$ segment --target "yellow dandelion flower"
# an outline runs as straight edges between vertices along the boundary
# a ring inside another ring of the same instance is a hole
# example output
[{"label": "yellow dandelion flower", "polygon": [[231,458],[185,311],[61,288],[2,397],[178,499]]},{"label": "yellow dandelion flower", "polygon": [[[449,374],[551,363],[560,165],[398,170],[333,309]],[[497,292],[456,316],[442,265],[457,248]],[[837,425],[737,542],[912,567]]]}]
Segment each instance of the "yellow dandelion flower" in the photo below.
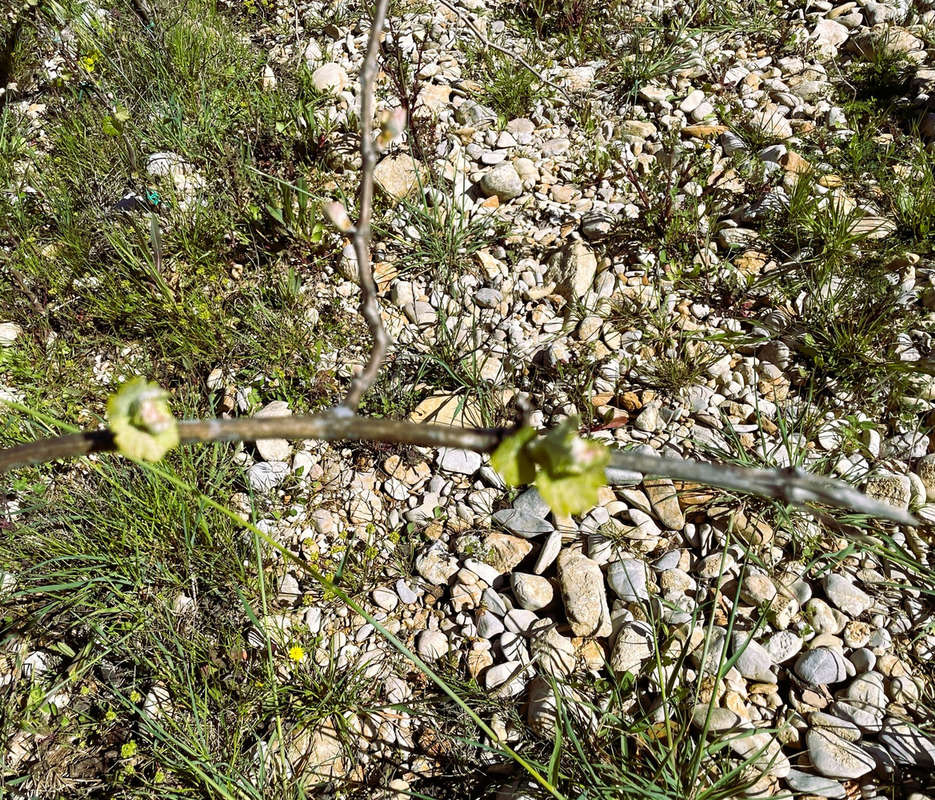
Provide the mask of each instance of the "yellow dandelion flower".
[{"label": "yellow dandelion flower", "polygon": [[297,645],[292,647],[291,647],[288,653],[290,659],[297,663],[303,661],[306,655],[304,649]]}]

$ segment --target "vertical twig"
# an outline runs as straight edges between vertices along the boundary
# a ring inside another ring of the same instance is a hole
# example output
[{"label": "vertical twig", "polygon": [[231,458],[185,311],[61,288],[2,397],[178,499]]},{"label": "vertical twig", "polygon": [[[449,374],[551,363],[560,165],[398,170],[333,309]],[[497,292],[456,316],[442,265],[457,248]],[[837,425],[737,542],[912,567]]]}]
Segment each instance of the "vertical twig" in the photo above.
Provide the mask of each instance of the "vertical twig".
[{"label": "vertical twig", "polygon": [[341,407],[352,413],[356,411],[363,395],[374,383],[384,359],[389,341],[381,317],[370,257],[371,228],[370,223],[373,194],[373,179],[378,153],[373,137],[374,98],[379,44],[389,0],[377,0],[365,59],[360,72],[361,101],[360,114],[361,155],[362,159],[359,193],[359,217],[353,232],[353,244],[361,293],[360,313],[368,325],[373,341],[368,360],[360,374],[353,379]]}]

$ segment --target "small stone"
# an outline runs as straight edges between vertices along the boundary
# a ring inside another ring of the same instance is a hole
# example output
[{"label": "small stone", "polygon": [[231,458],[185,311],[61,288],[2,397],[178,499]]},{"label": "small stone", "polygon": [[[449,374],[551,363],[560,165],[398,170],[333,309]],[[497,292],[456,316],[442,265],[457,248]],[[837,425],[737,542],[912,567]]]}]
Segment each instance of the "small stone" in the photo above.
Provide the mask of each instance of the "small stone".
[{"label": "small stone", "polygon": [[886,707],[888,703],[882,675],[874,672],[867,672],[856,677],[832,707],[834,713],[850,721],[866,732],[875,733],[880,731]]},{"label": "small stone", "polygon": [[540,575],[548,569],[554,561],[561,550],[562,544],[562,535],[561,531],[552,531],[545,540],[541,549],[534,568],[534,572]]},{"label": "small stone", "polygon": [[448,639],[444,632],[437,630],[426,630],[419,633],[416,649],[419,656],[426,661],[434,661],[446,655],[449,651],[449,644]]},{"label": "small stone", "polygon": [[512,506],[519,511],[529,515],[543,520],[547,517],[551,510],[549,506],[542,498],[536,487],[531,487],[518,496]]},{"label": "small stone", "polygon": [[599,565],[579,552],[564,550],[558,555],[558,578],[561,586],[567,617],[575,636],[608,636],[611,632],[610,616],[602,573]]},{"label": "small stone", "polygon": [[743,601],[755,606],[768,605],[776,597],[777,589],[771,580],[765,575],[761,573],[750,572],[744,576],[741,587],[740,596]]},{"label": "small stone", "polygon": [[817,647],[806,652],[799,656],[794,665],[794,671],[797,676],[808,685],[815,686],[836,683],[846,680],[847,674],[843,656],[836,651],[825,647]]},{"label": "small stone", "polygon": [[729,740],[729,745],[732,751],[742,759],[750,761],[750,766],[776,778],[784,778],[792,768],[788,758],[783,754],[778,740],[769,733],[763,731],[755,733],[732,736]]},{"label": "small stone", "polygon": [[778,679],[772,669],[772,659],[768,651],[761,645],[749,637],[746,632],[735,631],[732,636],[733,653],[741,653],[735,662],[735,666],[742,676],[750,680],[761,682],[775,683]]},{"label": "small stone", "polygon": [[651,626],[644,622],[638,621],[627,621],[621,626],[615,638],[610,660],[610,666],[615,673],[621,674],[625,672],[636,674],[640,671],[642,664],[652,657],[655,650],[655,644],[653,630]]},{"label": "small stone", "polygon": [[487,690],[499,697],[511,697],[521,694],[526,686],[525,669],[520,661],[508,661],[490,667],[485,674],[484,682]]},{"label": "small stone", "polygon": [[458,570],[458,563],[456,558],[441,545],[434,544],[416,557],[415,566],[417,571],[430,585],[441,586],[447,585],[450,579]]},{"label": "small stone", "polygon": [[267,461],[256,463],[249,468],[247,475],[251,488],[258,493],[268,493],[280,485],[290,473],[290,467],[287,462],[279,461]]},{"label": "small stone", "polygon": [[897,764],[913,768],[930,770],[935,768],[935,741],[924,734],[917,727],[890,717],[885,719],[878,739]]},{"label": "small stone", "polygon": [[783,663],[789,660],[795,656],[801,651],[803,644],[802,638],[797,634],[791,631],[783,631],[778,632],[771,636],[766,645],[766,650],[770,655],[774,663]]},{"label": "small stone", "polygon": [[837,735],[827,728],[812,728],[806,735],[809,759],[819,773],[830,778],[855,779],[860,777],[873,769],[875,765],[874,759],[858,745]]},{"label": "small stone", "polygon": [[916,466],[916,473],[921,480],[926,490],[926,498],[928,502],[935,502],[935,452],[924,456],[919,460]]},{"label": "small stone", "polygon": [[[255,442],[257,450],[262,458],[268,462],[279,461],[286,462],[292,454],[293,448],[287,439],[262,439]],[[290,416],[291,412],[286,401],[272,401],[255,413],[255,417],[262,418],[272,418]]]},{"label": "small stone", "polygon": [[480,469],[482,458],[480,454],[475,451],[444,447],[439,449],[438,462],[439,468],[447,471],[465,475],[472,475]]},{"label": "small stone", "polygon": [[555,530],[554,526],[546,520],[526,513],[515,508],[509,508],[497,512],[492,515],[493,520],[499,523],[516,535],[529,539]]},{"label": "small stone", "polygon": [[826,595],[840,610],[853,617],[858,617],[873,606],[873,599],[852,583],[852,581],[836,573],[828,573],[823,580],[823,588]]},{"label": "small stone", "polygon": [[911,493],[911,483],[908,476],[891,473],[882,473],[868,478],[864,491],[869,497],[902,510],[908,509]]},{"label": "small stone", "polygon": [[556,293],[572,301],[582,300],[592,287],[597,271],[597,260],[595,254],[584,242],[574,241],[553,255],[550,259],[545,279],[556,283]]},{"label": "small stone", "polygon": [[650,500],[654,513],[667,529],[681,531],[685,524],[685,517],[679,505],[677,492],[672,480],[665,478],[644,481],[643,486]]},{"label": "small stone", "polygon": [[811,36],[819,47],[825,48],[825,52],[833,53],[841,45],[847,41],[849,34],[848,28],[832,19],[822,18],[817,22],[815,27],[812,32]]},{"label": "small stone", "polygon": [[568,676],[574,671],[577,661],[576,651],[574,645],[570,639],[558,633],[553,623],[547,620],[543,620],[534,624],[530,641],[531,657],[542,672],[558,677]]},{"label": "small stone", "polygon": [[371,595],[374,603],[380,608],[388,612],[392,611],[397,607],[399,600],[397,593],[385,588],[379,587],[374,589]]},{"label": "small stone", "polygon": [[421,163],[408,154],[384,157],[374,169],[374,183],[381,193],[392,201],[399,201],[418,189],[425,179],[425,169]]},{"label": "small stone", "polygon": [[514,166],[509,163],[501,163],[485,173],[480,182],[480,188],[487,197],[495,196],[503,203],[521,195],[523,191],[522,181]]},{"label": "small stone", "polygon": [[622,600],[626,602],[641,602],[649,599],[645,565],[642,561],[631,559],[623,559],[609,564],[607,572],[607,582],[613,592]]},{"label": "small stone", "polygon": [[329,62],[317,68],[312,75],[312,82],[316,90],[320,92],[330,91],[336,94],[344,90],[347,86],[349,81],[347,73],[339,64],[333,62]]},{"label": "small stone", "polygon": [[488,610],[483,610],[477,613],[475,624],[478,636],[485,639],[491,639],[501,634],[505,631],[505,625],[495,614]]},{"label": "small stone", "polygon": [[549,605],[553,598],[553,589],[550,581],[540,576],[516,572],[511,575],[511,585],[514,596],[521,608],[533,611],[539,610]]},{"label": "small stone", "polygon": [[839,782],[829,778],[809,774],[792,768],[784,779],[789,788],[799,793],[827,798],[831,800],[839,800],[846,797],[845,787]]},{"label": "small stone", "polygon": [[18,324],[11,322],[0,323],[0,347],[7,347],[11,346],[22,332],[22,328]]},{"label": "small stone", "polygon": [[524,539],[508,534],[494,532],[487,535],[484,540],[486,555],[482,560],[499,571],[500,574],[510,571],[519,564],[532,549],[532,545]]},{"label": "small stone", "polygon": [[403,579],[398,579],[394,586],[396,592],[401,602],[407,605],[417,603],[418,597],[416,594]]}]

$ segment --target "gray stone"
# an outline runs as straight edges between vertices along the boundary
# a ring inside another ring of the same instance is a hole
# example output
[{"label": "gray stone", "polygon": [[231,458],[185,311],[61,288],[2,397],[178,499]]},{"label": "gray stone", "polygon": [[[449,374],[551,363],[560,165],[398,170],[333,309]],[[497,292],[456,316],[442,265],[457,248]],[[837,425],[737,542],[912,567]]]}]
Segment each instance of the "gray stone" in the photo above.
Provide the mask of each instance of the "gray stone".
[{"label": "gray stone", "polygon": [[853,779],[859,778],[873,769],[875,765],[874,759],[856,743],[850,742],[834,734],[829,728],[815,728],[808,731],[806,737],[809,759],[814,767],[820,774],[830,778]]},{"label": "gray stone", "polygon": [[622,624],[616,636],[610,658],[610,666],[618,675],[626,672],[637,674],[644,662],[651,658],[655,650],[654,632],[649,624],[639,621],[629,621]]},{"label": "gray stone", "polygon": [[789,788],[799,793],[828,798],[832,800],[838,800],[847,796],[844,786],[839,782],[829,778],[809,774],[792,768],[784,779]]},{"label": "gray stone", "polygon": [[374,183],[381,193],[392,201],[399,201],[416,190],[425,179],[425,167],[407,153],[402,155],[387,156],[378,163],[374,171]]},{"label": "gray stone", "polygon": [[[287,461],[293,452],[292,446],[287,439],[262,439],[255,442],[257,450],[262,458],[268,462]],[[255,413],[256,418],[271,418],[289,416],[291,412],[286,401],[272,401]]]},{"label": "gray stone", "polygon": [[741,758],[749,762],[749,766],[756,769],[764,774],[779,778],[785,777],[791,769],[791,765],[787,756],[782,752],[780,742],[771,734],[764,731],[749,733],[744,731],[733,735],[729,739],[729,745],[732,751]]},{"label": "gray stone", "polygon": [[775,663],[783,663],[789,660],[795,656],[801,651],[803,644],[802,638],[796,632],[785,630],[776,633],[772,635],[766,645],[766,649]]},{"label": "gray stone", "polygon": [[847,672],[843,655],[836,651],[825,647],[818,647],[801,654],[794,664],[794,672],[800,679],[809,685],[816,686],[841,682],[847,678]]},{"label": "gray stone", "polygon": [[521,195],[523,191],[522,181],[514,166],[509,163],[501,163],[485,173],[480,182],[480,187],[486,197],[497,196],[502,203],[508,201]]},{"label": "gray stone", "polygon": [[911,496],[911,482],[908,476],[891,473],[881,473],[867,479],[864,491],[871,498],[890,505],[902,510],[907,510]]},{"label": "gray stone", "polygon": [[438,452],[438,468],[459,474],[472,475],[480,468],[483,459],[479,453],[468,450],[442,447]]},{"label": "gray stone", "polygon": [[924,456],[920,459],[916,466],[916,473],[921,480],[926,490],[926,498],[928,502],[935,502],[935,452]]},{"label": "gray stone", "polygon": [[539,492],[534,486],[519,494],[513,504],[514,508],[530,516],[545,520],[551,510],[547,503],[543,500]]},{"label": "gray stone", "polygon": [[850,721],[866,732],[873,733],[880,731],[886,708],[888,703],[882,674],[874,672],[867,672],[857,676],[840,696],[838,700],[832,707],[832,712]]},{"label": "gray stone", "polygon": [[486,639],[490,639],[501,634],[505,631],[505,625],[495,614],[488,610],[482,610],[477,613],[475,622],[476,626],[477,636]]},{"label": "gray stone", "polygon": [[455,118],[460,124],[477,127],[485,126],[497,121],[497,115],[495,111],[471,100],[465,100],[455,111]]},{"label": "gray stone", "polygon": [[554,526],[546,520],[526,513],[516,508],[508,508],[497,512],[492,515],[493,520],[502,525],[512,533],[527,539],[554,531]]},{"label": "gray stone", "polygon": [[898,765],[927,769],[935,768],[935,742],[912,725],[891,717],[885,719],[879,737],[880,742]]},{"label": "gray stone", "polygon": [[829,730],[837,736],[850,742],[856,742],[860,740],[861,736],[860,730],[856,725],[849,721],[835,715],[819,711],[815,711],[808,715],[808,719],[809,723],[812,728],[821,728]]},{"label": "gray stone", "polygon": [[644,481],[643,485],[652,505],[653,512],[666,528],[673,530],[681,530],[685,524],[685,518],[679,504],[676,490],[672,480],[665,478]]},{"label": "gray stone", "polygon": [[541,575],[554,561],[561,550],[562,542],[562,535],[561,531],[552,531],[545,540],[536,561],[534,572]]},{"label": "gray stone", "polygon": [[607,571],[607,582],[611,589],[618,597],[626,602],[637,602],[649,600],[645,565],[642,561],[631,559],[623,559],[609,565]]},{"label": "gray stone", "polygon": [[570,639],[558,633],[553,623],[548,620],[543,620],[534,624],[534,632],[530,639],[531,658],[542,672],[559,677],[570,675],[574,671],[577,661],[577,657],[574,645]]},{"label": "gray stone", "polygon": [[253,490],[259,493],[267,493],[279,486],[286,478],[290,472],[290,467],[287,462],[279,461],[258,462],[250,467],[247,474],[249,484]]},{"label": "gray stone", "polygon": [[500,697],[512,697],[521,694],[525,688],[527,683],[525,667],[518,661],[508,661],[490,667],[485,674],[484,681],[486,689]]},{"label": "gray stone", "polygon": [[772,670],[772,659],[768,651],[761,645],[749,637],[747,632],[735,631],[732,636],[732,647],[733,653],[740,653],[734,665],[744,678],[755,681],[775,683],[778,677]]},{"label": "gray stone", "polygon": [[873,605],[873,599],[863,591],[854,585],[852,581],[835,573],[828,573],[823,580],[823,588],[826,595],[835,606],[852,617],[856,618]]},{"label": "gray stone", "polygon": [[530,610],[513,608],[504,617],[504,623],[508,632],[516,634],[527,634],[539,620],[538,616]]},{"label": "gray stone", "polygon": [[561,587],[567,617],[575,636],[608,636],[612,629],[603,576],[600,567],[597,563],[579,552],[564,549],[558,556],[558,577]]},{"label": "gray stone", "polygon": [[447,585],[448,581],[458,570],[458,560],[440,544],[434,544],[418,555],[415,562],[416,570],[428,583],[438,586]]}]

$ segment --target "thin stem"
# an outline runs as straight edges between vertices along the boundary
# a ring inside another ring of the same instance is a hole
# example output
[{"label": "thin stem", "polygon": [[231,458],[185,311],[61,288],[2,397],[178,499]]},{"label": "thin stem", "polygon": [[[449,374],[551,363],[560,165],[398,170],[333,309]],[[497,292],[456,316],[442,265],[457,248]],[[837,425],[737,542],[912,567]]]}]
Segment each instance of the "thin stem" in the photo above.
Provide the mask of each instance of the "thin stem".
[{"label": "thin stem", "polygon": [[373,341],[368,360],[361,372],[351,383],[342,406],[352,413],[356,411],[363,395],[375,382],[389,345],[389,338],[383,325],[377,298],[377,289],[373,276],[370,255],[371,228],[370,223],[372,207],[374,175],[378,151],[373,139],[374,92],[377,69],[377,59],[380,38],[385,20],[389,0],[377,0],[366,56],[360,72],[361,100],[360,134],[361,138],[360,149],[362,160],[359,194],[359,217],[352,236],[361,295],[360,313],[367,323]]},{"label": "thin stem", "polygon": [[[516,428],[472,429],[343,415],[334,409],[330,412],[310,416],[222,419],[180,422],[178,426],[180,443],[223,441],[252,441],[272,438],[370,441],[432,447],[448,447],[484,453],[492,452]],[[912,526],[919,524],[913,515],[870,498],[843,482],[813,476],[798,468],[775,471],[652,456],[638,452],[614,451],[607,477],[609,483],[629,482],[632,477],[619,475],[619,470],[695,482],[781,500],[789,504],[804,507],[811,502],[842,508]],[[112,434],[105,429],[36,441],[0,451],[0,474],[20,466],[117,449]]]}]

